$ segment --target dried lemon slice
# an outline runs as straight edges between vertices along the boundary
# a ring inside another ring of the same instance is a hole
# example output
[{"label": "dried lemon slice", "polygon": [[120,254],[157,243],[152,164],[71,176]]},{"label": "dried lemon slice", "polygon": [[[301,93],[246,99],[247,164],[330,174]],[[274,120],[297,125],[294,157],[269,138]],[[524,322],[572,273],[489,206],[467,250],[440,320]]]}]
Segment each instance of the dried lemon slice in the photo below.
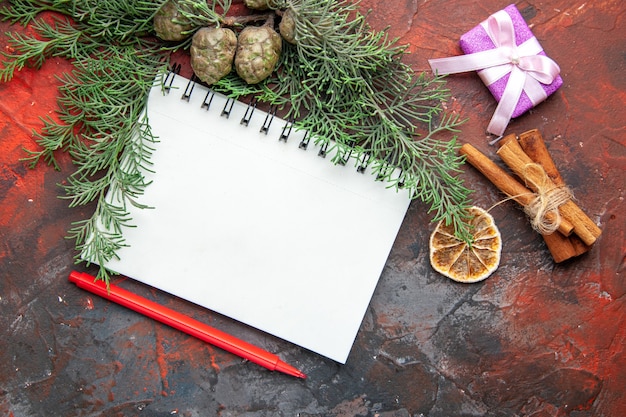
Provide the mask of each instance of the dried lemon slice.
[{"label": "dried lemon slice", "polygon": [[453,225],[445,225],[443,221],[439,223],[430,238],[430,258],[431,264],[436,271],[458,282],[469,283],[477,282],[486,279],[499,266],[502,245],[501,236],[492,216],[480,207],[472,207],[468,209],[469,215],[469,223],[475,240],[471,246],[455,237]]}]

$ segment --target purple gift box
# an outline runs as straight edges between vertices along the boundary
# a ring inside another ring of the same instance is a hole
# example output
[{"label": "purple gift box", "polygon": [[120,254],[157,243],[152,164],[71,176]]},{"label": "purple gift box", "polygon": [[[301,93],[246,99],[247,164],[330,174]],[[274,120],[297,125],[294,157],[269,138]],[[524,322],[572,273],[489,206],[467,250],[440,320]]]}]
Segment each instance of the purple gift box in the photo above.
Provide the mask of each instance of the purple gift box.
[{"label": "purple gift box", "polygon": [[432,69],[440,75],[476,71],[497,101],[498,105],[487,129],[490,133],[501,136],[505,130],[510,119],[519,116],[543,101],[557,90],[563,83],[558,65],[544,53],[543,49],[525,22],[514,4],[493,14],[461,37],[460,45],[465,55],[428,60]]},{"label": "purple gift box", "polygon": [[[485,21],[461,36],[459,44],[462,50],[465,54],[470,54],[495,48],[495,45],[487,33],[484,26]],[[515,44],[519,46],[523,43],[534,37],[532,32],[514,4],[512,4],[503,9],[511,18],[515,32]],[[508,82],[510,74],[506,74],[497,81],[487,86],[490,91],[496,100],[500,101]],[[517,117],[534,107],[533,103],[524,91],[519,100],[511,117]],[[562,85],[563,81],[561,77],[557,76],[552,83],[541,85],[547,96],[551,95]],[[542,50],[538,55],[547,56]],[[483,71],[478,71],[480,76]]]}]

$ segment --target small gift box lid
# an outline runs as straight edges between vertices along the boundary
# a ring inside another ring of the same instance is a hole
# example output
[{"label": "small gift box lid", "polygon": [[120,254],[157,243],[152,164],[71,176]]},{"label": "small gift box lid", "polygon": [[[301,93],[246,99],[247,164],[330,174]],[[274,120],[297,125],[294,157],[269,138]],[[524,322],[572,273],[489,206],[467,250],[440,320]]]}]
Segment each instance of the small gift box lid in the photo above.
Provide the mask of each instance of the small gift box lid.
[{"label": "small gift box lid", "polygon": [[460,47],[466,55],[462,56],[430,60],[431,68],[440,74],[449,74],[476,70],[483,81],[499,104],[487,130],[492,134],[502,135],[510,119],[521,115],[541,102],[556,91],[563,83],[558,65],[547,56],[514,4],[497,12],[460,37]]}]

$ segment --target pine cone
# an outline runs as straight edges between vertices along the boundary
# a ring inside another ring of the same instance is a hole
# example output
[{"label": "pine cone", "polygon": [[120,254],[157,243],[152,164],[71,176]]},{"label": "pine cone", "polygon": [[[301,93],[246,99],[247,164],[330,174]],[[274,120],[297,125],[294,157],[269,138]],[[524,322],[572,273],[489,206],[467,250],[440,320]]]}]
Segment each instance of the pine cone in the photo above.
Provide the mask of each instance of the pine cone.
[{"label": "pine cone", "polygon": [[279,59],[282,47],[282,39],[278,33],[268,26],[254,27],[256,26],[248,26],[242,30],[239,36],[237,50],[235,58],[235,68],[240,77],[244,79],[248,84],[255,84],[265,80],[268,76],[272,74]]},{"label": "pine cone", "polygon": [[194,34],[190,51],[192,68],[197,77],[208,84],[213,84],[217,82],[231,71],[234,57],[237,46],[237,37],[233,31],[225,28],[207,27],[200,29]]},{"label": "pine cone", "polygon": [[176,2],[172,0],[169,0],[159,9],[155,15],[153,22],[153,26],[156,34],[159,38],[165,41],[181,41],[185,39],[189,36],[189,33],[184,33],[193,29],[193,26],[189,23],[184,23],[186,19],[181,15]]},{"label": "pine cone", "polygon": [[244,0],[244,2],[245,6],[251,9],[258,10],[265,10],[269,9],[268,2],[268,0]]},{"label": "pine cone", "polygon": [[296,23],[294,15],[292,9],[287,9],[283,14],[281,20],[279,24],[279,31],[281,36],[288,42],[292,44],[296,44],[295,34],[296,30]]}]

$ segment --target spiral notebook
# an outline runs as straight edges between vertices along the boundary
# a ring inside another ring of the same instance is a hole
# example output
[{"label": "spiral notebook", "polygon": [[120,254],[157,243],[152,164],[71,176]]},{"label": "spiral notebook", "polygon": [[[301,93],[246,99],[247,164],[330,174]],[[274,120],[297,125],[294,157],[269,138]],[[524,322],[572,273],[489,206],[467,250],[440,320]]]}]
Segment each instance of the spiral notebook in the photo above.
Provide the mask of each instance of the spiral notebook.
[{"label": "spiral notebook", "polygon": [[127,246],[118,252],[120,259],[106,264],[110,269],[291,342],[341,363],[345,363],[410,202],[409,192],[392,189],[366,172],[360,174],[353,164],[337,165],[328,161],[332,156],[320,157],[320,149],[307,136],[273,114],[225,97],[176,74],[167,93],[157,84],[150,93],[147,107],[150,127],[158,139],[153,156],[152,172],[145,175],[152,182],[139,201],[154,209],[129,208],[136,227],[123,230]]}]

